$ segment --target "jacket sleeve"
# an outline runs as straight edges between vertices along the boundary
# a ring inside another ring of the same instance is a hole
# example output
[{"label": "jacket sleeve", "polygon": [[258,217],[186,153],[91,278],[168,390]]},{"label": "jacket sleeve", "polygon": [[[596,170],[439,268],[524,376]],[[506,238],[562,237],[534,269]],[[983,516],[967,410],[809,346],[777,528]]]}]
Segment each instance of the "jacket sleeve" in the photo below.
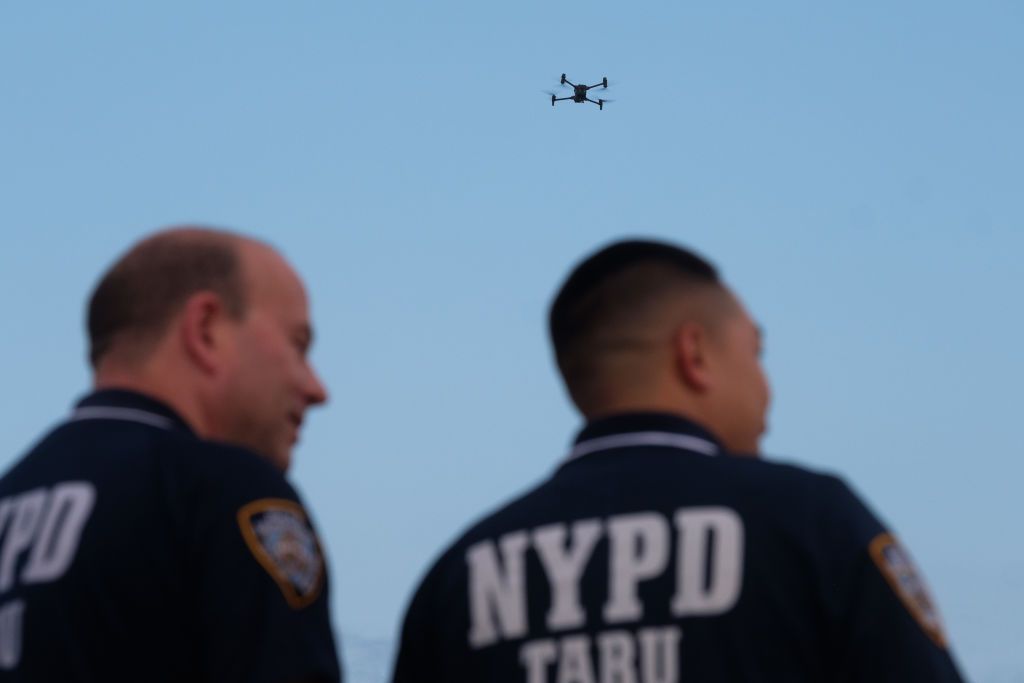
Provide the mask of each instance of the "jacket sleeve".
[{"label": "jacket sleeve", "polygon": [[853,683],[876,683],[918,681],[958,683],[963,680],[951,656],[937,607],[908,552],[853,492],[839,478],[827,477],[822,487],[821,510],[816,523],[817,551],[822,597],[831,625],[837,680]]},{"label": "jacket sleeve", "polygon": [[194,581],[199,602],[198,641],[208,680],[226,683],[291,683],[295,681],[320,681],[332,683],[341,679],[328,608],[329,598],[325,560],[315,528],[304,505],[280,473],[256,460],[254,455],[216,454],[232,465],[218,481],[207,481],[196,502],[192,544]]}]

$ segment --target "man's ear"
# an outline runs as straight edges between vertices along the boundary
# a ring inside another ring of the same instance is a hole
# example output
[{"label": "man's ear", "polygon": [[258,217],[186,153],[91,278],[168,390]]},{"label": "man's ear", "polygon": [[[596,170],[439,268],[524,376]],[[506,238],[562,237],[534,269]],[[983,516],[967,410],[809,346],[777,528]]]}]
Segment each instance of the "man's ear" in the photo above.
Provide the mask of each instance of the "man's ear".
[{"label": "man's ear", "polygon": [[215,374],[222,364],[227,340],[225,333],[228,320],[228,312],[219,296],[211,292],[198,292],[188,299],[179,318],[179,334],[183,348],[187,356],[206,374]]},{"label": "man's ear", "polygon": [[712,386],[712,377],[709,352],[710,340],[706,329],[701,325],[695,322],[688,322],[683,324],[677,329],[673,341],[673,351],[679,376],[686,385],[698,393],[705,393]]}]

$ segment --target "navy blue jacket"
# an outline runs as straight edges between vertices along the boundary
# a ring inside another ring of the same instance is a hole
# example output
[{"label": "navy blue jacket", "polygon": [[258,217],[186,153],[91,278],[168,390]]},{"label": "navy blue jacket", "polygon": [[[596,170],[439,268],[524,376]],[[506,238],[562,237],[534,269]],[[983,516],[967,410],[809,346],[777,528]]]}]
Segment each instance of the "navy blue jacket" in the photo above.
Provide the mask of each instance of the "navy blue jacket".
[{"label": "navy blue jacket", "polygon": [[617,683],[850,681],[868,683],[961,681],[947,649],[938,614],[906,551],[840,479],[794,467],[726,454],[710,433],[685,419],[662,414],[631,414],[599,420],[583,429],[569,457],[547,481],[475,524],[440,557],[419,586],[408,609],[393,678],[395,683],[437,682]]},{"label": "navy blue jacket", "polygon": [[0,681],[124,682],[185,681],[285,683],[300,680],[339,681],[340,673],[328,613],[328,588],[323,556],[308,514],[280,471],[250,451],[199,439],[180,417],[161,403],[129,391],[97,391],[80,402],[69,419],[52,431],[0,479]]}]

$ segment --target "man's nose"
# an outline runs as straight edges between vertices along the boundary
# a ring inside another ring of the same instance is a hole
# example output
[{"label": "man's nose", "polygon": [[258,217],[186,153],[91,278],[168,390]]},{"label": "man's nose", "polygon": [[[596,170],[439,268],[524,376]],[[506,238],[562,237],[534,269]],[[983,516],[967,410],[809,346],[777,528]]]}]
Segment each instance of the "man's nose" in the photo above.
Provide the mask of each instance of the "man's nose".
[{"label": "man's nose", "polygon": [[326,388],[314,370],[310,368],[308,374],[307,391],[306,389],[307,400],[309,405],[317,405],[325,403],[328,399],[328,393]]}]

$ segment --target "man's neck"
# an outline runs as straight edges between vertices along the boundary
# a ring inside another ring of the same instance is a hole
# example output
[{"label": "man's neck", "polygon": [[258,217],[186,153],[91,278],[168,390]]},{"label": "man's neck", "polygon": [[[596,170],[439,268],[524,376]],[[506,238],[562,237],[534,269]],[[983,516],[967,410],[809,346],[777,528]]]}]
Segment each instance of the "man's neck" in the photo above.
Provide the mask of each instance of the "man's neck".
[{"label": "man's neck", "polygon": [[689,401],[670,398],[646,397],[642,398],[624,397],[610,397],[606,400],[602,400],[599,404],[584,412],[584,416],[587,420],[591,421],[612,415],[627,413],[661,413],[675,415],[703,424],[705,416],[698,406]]},{"label": "man's neck", "polygon": [[144,371],[128,371],[107,367],[98,369],[94,376],[93,385],[95,390],[115,389],[131,391],[148,396],[162,402],[178,413],[194,432],[201,436],[206,436],[209,430],[198,401],[194,397],[190,400],[188,394],[174,381],[163,380]]}]

